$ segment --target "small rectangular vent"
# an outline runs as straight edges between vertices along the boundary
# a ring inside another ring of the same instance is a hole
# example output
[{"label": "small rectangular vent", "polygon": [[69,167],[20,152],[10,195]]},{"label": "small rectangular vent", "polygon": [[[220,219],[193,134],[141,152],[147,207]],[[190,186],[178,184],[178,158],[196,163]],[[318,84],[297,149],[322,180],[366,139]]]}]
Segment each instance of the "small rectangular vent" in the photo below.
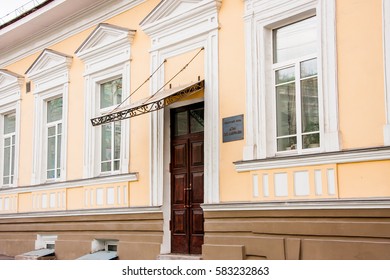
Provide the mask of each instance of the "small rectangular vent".
[{"label": "small rectangular vent", "polygon": [[26,93],[32,92],[31,91],[31,82],[27,82],[26,85]]}]

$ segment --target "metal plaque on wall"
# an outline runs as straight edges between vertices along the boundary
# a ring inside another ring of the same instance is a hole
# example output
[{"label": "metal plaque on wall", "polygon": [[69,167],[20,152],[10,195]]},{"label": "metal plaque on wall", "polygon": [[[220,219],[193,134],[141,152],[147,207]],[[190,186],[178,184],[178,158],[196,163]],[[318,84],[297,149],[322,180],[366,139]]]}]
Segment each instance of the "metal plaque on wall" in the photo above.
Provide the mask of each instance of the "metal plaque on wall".
[{"label": "metal plaque on wall", "polygon": [[244,137],[243,115],[239,115],[230,117],[227,118],[223,118],[223,143],[228,142],[245,139],[244,138]]}]

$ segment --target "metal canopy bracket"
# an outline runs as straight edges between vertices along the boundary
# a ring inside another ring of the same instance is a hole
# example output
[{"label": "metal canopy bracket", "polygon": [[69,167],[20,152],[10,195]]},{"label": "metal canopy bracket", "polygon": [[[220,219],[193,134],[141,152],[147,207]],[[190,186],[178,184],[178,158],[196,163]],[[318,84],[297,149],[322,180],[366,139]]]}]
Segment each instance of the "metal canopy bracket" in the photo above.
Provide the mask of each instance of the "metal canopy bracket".
[{"label": "metal canopy bracket", "polygon": [[166,90],[159,92],[152,96],[129,105],[125,107],[119,108],[110,113],[97,117],[91,119],[92,126],[96,126],[111,122],[118,121],[137,116],[151,112],[159,110],[165,107],[186,97],[198,92],[204,88],[204,80],[203,80],[183,86]]}]

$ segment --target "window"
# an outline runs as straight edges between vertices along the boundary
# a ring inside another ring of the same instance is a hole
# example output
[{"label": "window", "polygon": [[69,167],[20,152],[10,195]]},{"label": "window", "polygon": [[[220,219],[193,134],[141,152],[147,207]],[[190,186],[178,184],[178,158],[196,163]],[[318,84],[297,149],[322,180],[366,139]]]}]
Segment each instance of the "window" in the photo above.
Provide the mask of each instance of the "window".
[{"label": "window", "polygon": [[49,49],[45,49],[29,68],[26,73],[33,83],[33,87],[31,89],[34,99],[33,158],[31,184],[42,184],[47,182],[62,181],[66,181],[67,133],[67,122],[68,106],[69,84],[69,71],[72,61],[72,57]]},{"label": "window", "polygon": [[16,133],[15,135],[16,121],[15,114],[4,115],[3,139],[3,186],[8,186],[14,184],[15,162],[15,143]]},{"label": "window", "polygon": [[135,34],[135,30],[131,30],[126,28],[104,23],[97,25],[95,30],[91,33],[76,51],[76,55],[84,62],[85,66],[84,80],[85,86],[85,116],[84,159],[83,178],[89,178],[104,175],[129,173],[130,125],[130,120],[126,120],[97,127],[92,126],[91,119],[102,114],[110,112],[119,104],[123,101],[125,101],[123,105],[129,104],[130,86],[130,64],[131,44]]},{"label": "window", "polygon": [[338,99],[335,26],[336,8],[335,0],[307,0],[297,1],[275,0],[243,0],[249,5],[245,5],[246,65],[247,80],[246,93],[246,142],[243,152],[243,160],[265,159],[271,157],[310,153],[340,151],[338,116]]},{"label": "window", "polygon": [[19,150],[20,114],[20,99],[21,91],[24,80],[22,76],[4,69],[0,69],[0,147],[0,187],[16,187],[18,183],[18,168]]},{"label": "window", "polygon": [[277,152],[293,150],[301,151],[307,149],[319,148],[320,144],[320,121],[318,91],[317,50],[317,38],[316,17],[313,17],[279,28],[273,30],[273,64],[274,82],[276,126],[276,140]]},{"label": "window", "polygon": [[[120,169],[121,140],[121,122],[115,122],[111,123],[105,124],[101,126],[101,152],[100,159],[101,157],[100,173],[119,171]],[[100,85],[100,113],[102,114],[107,113],[114,109],[117,105],[121,103],[122,99],[122,77],[114,80],[104,83]]]},{"label": "window", "polygon": [[47,168],[46,172],[47,180],[56,179],[61,178],[61,156],[62,120],[62,114],[63,116],[62,108],[62,104],[63,100],[62,97],[58,97],[47,102],[47,121],[46,125],[47,145]]}]

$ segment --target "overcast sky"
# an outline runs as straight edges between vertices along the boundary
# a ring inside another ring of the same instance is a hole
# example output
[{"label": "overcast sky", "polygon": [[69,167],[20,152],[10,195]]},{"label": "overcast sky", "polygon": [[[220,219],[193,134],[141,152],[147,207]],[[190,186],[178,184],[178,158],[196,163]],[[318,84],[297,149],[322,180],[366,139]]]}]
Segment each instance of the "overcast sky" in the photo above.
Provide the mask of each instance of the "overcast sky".
[{"label": "overcast sky", "polygon": [[[0,0],[0,17],[2,17],[10,13],[13,13],[14,10],[20,7],[29,2],[32,2],[32,0]],[[32,3],[31,4],[32,6]]]}]

